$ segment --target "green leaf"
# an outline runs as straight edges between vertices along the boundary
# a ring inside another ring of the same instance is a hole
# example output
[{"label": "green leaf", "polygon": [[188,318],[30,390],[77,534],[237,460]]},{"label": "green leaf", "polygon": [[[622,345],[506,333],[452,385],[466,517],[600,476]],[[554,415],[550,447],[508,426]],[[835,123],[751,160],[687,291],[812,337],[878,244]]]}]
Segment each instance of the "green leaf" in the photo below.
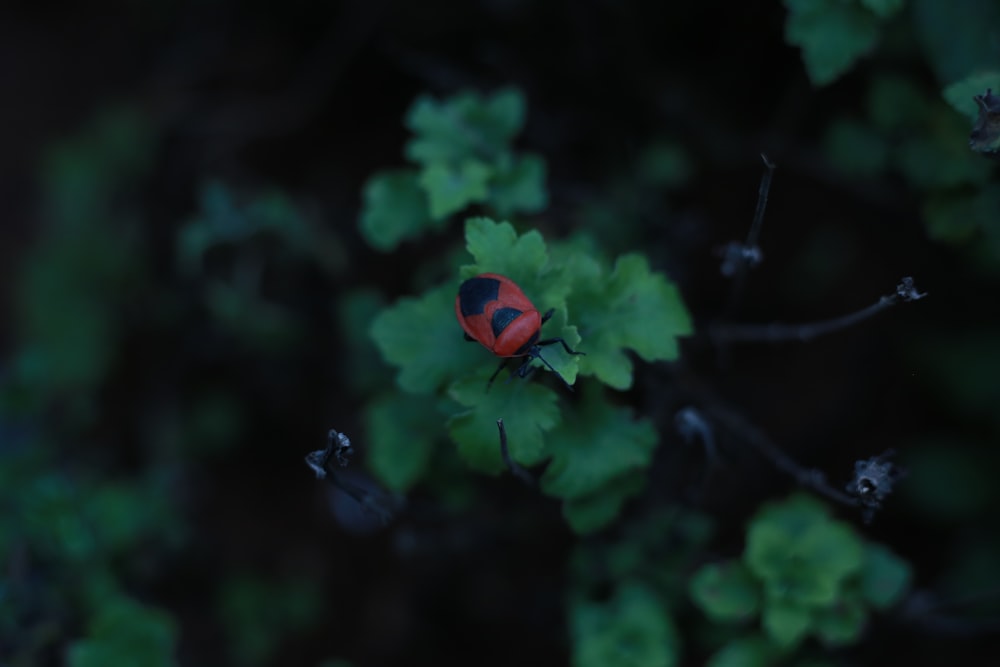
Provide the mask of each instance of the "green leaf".
[{"label": "green leaf", "polygon": [[813,611],[813,629],[816,635],[826,644],[834,647],[847,645],[857,642],[866,625],[868,618],[868,611],[859,595],[849,595],[839,599],[836,604]]},{"label": "green leaf", "polygon": [[323,596],[315,583],[304,578],[289,578],[282,580],[267,580],[248,574],[232,574],[222,582],[217,603],[218,611],[226,631],[226,645],[232,656],[232,664],[253,666],[271,663],[283,642],[293,638],[295,633],[312,628],[323,607]]},{"label": "green leaf", "polygon": [[114,665],[128,665],[138,667],[166,667],[177,664],[173,656],[177,639],[177,631],[173,621],[166,613],[125,598],[119,598],[106,603],[90,623],[87,638],[73,643],[68,649],[67,664],[71,667],[106,667]]},{"label": "green leaf", "polygon": [[889,161],[889,146],[884,134],[869,125],[846,119],[836,119],[829,125],[824,141],[827,155],[832,163],[842,172],[853,178],[874,177],[885,169]]},{"label": "green leaf", "polygon": [[406,492],[423,477],[431,458],[438,435],[443,433],[444,417],[437,412],[434,401],[427,397],[390,393],[368,403],[364,413],[365,430],[367,434],[367,463],[374,476],[393,491]]},{"label": "green leaf", "polygon": [[904,7],[904,0],[860,0],[860,4],[882,19],[888,18],[898,13]]},{"label": "green leaf", "polygon": [[432,393],[454,378],[464,376],[473,364],[483,363],[483,357],[490,358],[490,353],[481,346],[464,342],[461,329],[455,317],[454,306],[458,285],[446,284],[433,289],[420,298],[409,297],[401,299],[380,314],[371,324],[371,335],[386,361],[400,368],[397,381],[400,387],[409,393]]},{"label": "green leaf", "polygon": [[976,121],[979,116],[979,107],[973,98],[988,89],[1000,92],[1000,70],[992,69],[971,74],[948,85],[942,90],[942,96],[955,110],[964,115],[971,121]]},{"label": "green leaf", "polygon": [[680,145],[671,141],[658,140],[646,147],[640,155],[637,166],[637,175],[642,183],[651,187],[664,188],[678,188],[687,184],[690,180],[694,170],[691,158]]},{"label": "green leaf", "polygon": [[823,86],[831,83],[851,68],[856,61],[873,49],[877,41],[879,21],[876,15],[857,4],[840,0],[783,0],[788,12],[785,28],[785,38],[788,43],[802,48],[802,56],[809,78],[815,86]]},{"label": "green leaf", "polygon": [[498,273],[508,277],[521,287],[531,299],[543,298],[546,305],[540,308],[553,307],[565,297],[565,287],[562,294],[554,294],[548,285],[544,297],[538,291],[543,285],[543,275],[548,263],[548,253],[544,239],[536,229],[519,236],[509,222],[495,222],[488,218],[479,217],[467,219],[465,229],[466,246],[475,263],[461,268],[461,277],[465,279],[484,272]]},{"label": "green leaf", "polygon": [[644,471],[650,464],[657,442],[656,430],[648,420],[635,420],[628,408],[616,408],[596,389],[589,388],[584,393],[581,408],[575,411],[574,418],[565,420],[548,438],[548,451],[553,457],[541,479],[541,488],[548,494],[566,500],[577,499],[594,493],[616,478],[627,473]]},{"label": "green leaf", "polygon": [[420,174],[419,182],[426,192],[428,198],[431,217],[436,220],[442,220],[448,216],[461,210],[470,204],[485,201],[489,194],[488,183],[493,173],[493,168],[483,162],[473,159],[467,159],[455,164],[433,162],[426,165]]},{"label": "green leaf", "polygon": [[744,621],[758,613],[761,605],[761,593],[759,585],[744,564],[736,561],[726,563],[705,565],[694,574],[690,581],[689,588],[692,600],[715,622]]},{"label": "green leaf", "polygon": [[874,77],[868,91],[867,102],[867,113],[874,125],[884,133],[909,134],[924,132],[934,106],[924,92],[912,79],[896,75],[881,74]]},{"label": "green leaf", "polygon": [[680,663],[680,638],[663,604],[654,593],[642,584],[635,582],[626,582],[619,585],[610,601],[602,603],[577,600],[572,603],[569,622],[572,645],[572,666],[577,667],[669,667]]},{"label": "green leaf", "polygon": [[630,472],[615,478],[588,495],[568,500],[563,503],[563,514],[573,531],[581,535],[591,534],[608,526],[619,514],[624,503],[641,492],[646,484],[647,475],[643,472]]},{"label": "green leaf", "polygon": [[340,294],[335,304],[335,319],[347,353],[343,356],[341,378],[348,383],[361,395],[370,395],[380,390],[392,382],[392,372],[384,362],[370,334],[371,324],[382,310],[386,307],[385,300],[381,293],[372,288],[363,288]]},{"label": "green leaf", "polygon": [[940,82],[945,83],[957,80],[971,72],[995,68],[1000,60],[1000,42],[996,35],[996,26],[1000,24],[1000,4],[989,0],[951,0],[947,3],[936,0],[912,0],[910,14],[914,31],[928,62],[933,68]]},{"label": "green leaf", "polygon": [[529,153],[520,157],[502,161],[498,164],[490,182],[488,203],[500,216],[505,217],[518,212],[525,213],[536,213],[541,211],[547,206],[548,198],[546,187],[546,164],[543,157]]},{"label": "green leaf", "polygon": [[758,512],[749,525],[744,560],[752,572],[763,580],[769,596],[793,601],[800,605],[829,605],[836,600],[845,579],[861,569],[864,555],[862,542],[848,524],[831,519],[823,505],[807,496],[795,496],[783,503],[768,505]]},{"label": "green leaf", "polygon": [[953,188],[965,185],[982,185],[990,179],[991,165],[969,149],[968,137],[969,129],[963,120],[941,103],[928,118],[929,126],[909,136],[898,148],[894,157],[895,165],[911,183],[921,189]]},{"label": "green leaf", "polygon": [[1000,187],[988,187],[971,192],[943,193],[930,196],[924,201],[923,216],[928,235],[931,239],[956,244],[962,244],[976,239],[980,231],[994,223],[996,213],[1000,208]]},{"label": "green leaf", "polygon": [[861,578],[861,590],[865,600],[876,609],[885,610],[900,600],[909,587],[913,573],[910,565],[883,545],[870,543],[866,545],[866,556]]},{"label": "green leaf", "polygon": [[580,358],[580,372],[597,376],[603,382],[616,389],[627,389],[632,383],[632,362],[624,351],[629,348],[646,361],[675,360],[679,353],[677,338],[692,333],[692,324],[678,289],[661,274],[651,272],[646,259],[638,253],[620,256],[610,277],[597,261],[580,258],[574,264],[574,290],[569,300],[570,312],[579,318],[579,328],[586,356]]},{"label": "green leaf", "polygon": [[739,638],[731,641],[711,656],[706,663],[706,667],[770,667],[777,664],[780,652],[775,645],[763,637],[754,636]]},{"label": "green leaf", "polygon": [[767,634],[779,647],[786,648],[794,647],[806,637],[812,625],[812,619],[810,609],[790,600],[772,599],[768,598],[762,610],[762,625]]},{"label": "green leaf", "polygon": [[411,169],[378,172],[366,182],[363,192],[364,202],[360,219],[360,231],[367,242],[375,249],[385,252],[393,250],[403,241],[416,238],[430,229],[441,227],[440,221],[430,215],[428,196],[422,188],[416,171]]},{"label": "green leaf", "polygon": [[409,159],[422,164],[458,161],[473,157],[491,161],[504,150],[523,125],[525,112],[525,102],[520,92],[512,88],[505,88],[486,98],[472,92],[464,92],[440,102],[428,96],[419,96],[406,115],[406,125],[416,136],[406,145],[405,152]]},{"label": "green leaf", "polygon": [[544,450],[544,433],[551,430],[559,422],[561,415],[556,404],[557,396],[552,390],[536,382],[524,381],[516,378],[509,383],[497,383],[487,392],[486,377],[470,376],[453,384],[449,389],[449,395],[466,409],[449,419],[448,426],[452,439],[457,443],[460,455],[474,468],[489,473],[497,473],[504,469],[501,453],[497,420],[503,418],[511,457],[526,465],[533,465],[542,461]]}]

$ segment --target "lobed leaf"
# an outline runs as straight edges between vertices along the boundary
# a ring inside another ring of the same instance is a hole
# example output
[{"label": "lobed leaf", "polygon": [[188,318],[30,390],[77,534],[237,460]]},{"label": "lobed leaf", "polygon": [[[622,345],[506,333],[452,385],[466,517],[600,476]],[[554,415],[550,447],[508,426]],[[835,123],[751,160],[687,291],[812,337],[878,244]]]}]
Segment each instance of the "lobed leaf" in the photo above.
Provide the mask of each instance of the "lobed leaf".
[{"label": "lobed leaf", "polygon": [[528,213],[536,213],[541,211],[547,206],[548,198],[546,187],[546,162],[540,155],[528,154],[517,157],[511,157],[498,163],[489,185],[488,203],[499,215],[505,217],[517,212]]},{"label": "lobed leaf", "polygon": [[375,249],[384,252],[393,251],[402,241],[418,237],[428,229],[440,226],[430,214],[428,198],[419,181],[418,171],[410,169],[379,171],[366,182],[363,192],[364,204],[359,226],[363,237]]},{"label": "lobed leaf", "polygon": [[412,393],[432,393],[453,378],[462,376],[485,353],[481,346],[463,342],[461,329],[454,315],[454,305],[458,285],[444,284],[417,298],[409,297],[401,299],[385,310],[371,324],[371,335],[386,361],[400,368],[396,381],[403,390]]},{"label": "lobed leaf", "polygon": [[644,471],[650,464],[657,441],[656,431],[648,420],[636,420],[629,409],[613,407],[598,391],[592,389],[584,393],[583,404],[572,419],[564,421],[548,438],[548,451],[552,458],[541,480],[542,489],[549,494],[565,500],[574,500],[594,493],[613,480],[631,472]]},{"label": "lobed leaf", "polygon": [[367,435],[367,462],[369,470],[384,484],[393,491],[405,492],[424,476],[433,453],[438,434],[443,433],[443,418],[435,409],[435,402],[429,397],[389,393],[367,404],[364,414],[365,431]]},{"label": "lobed leaf", "polygon": [[869,52],[875,46],[878,35],[878,17],[857,3],[840,0],[784,0],[788,11],[785,27],[785,38],[788,43],[801,48],[803,61],[808,75],[814,85],[823,86],[831,83],[851,68],[857,60]]},{"label": "lobed leaf", "polygon": [[629,472],[611,480],[588,495],[574,498],[563,503],[562,512],[573,531],[581,535],[591,534],[608,526],[619,514],[624,503],[641,492],[646,484],[646,474],[642,472]]},{"label": "lobed leaf", "polygon": [[449,396],[466,409],[449,419],[448,426],[452,439],[457,443],[459,452],[469,465],[484,472],[497,473],[504,469],[501,453],[497,420],[503,418],[511,457],[527,466],[537,464],[543,459],[545,448],[543,436],[560,422],[561,414],[556,405],[557,395],[550,389],[537,383],[525,382],[516,377],[508,383],[496,383],[487,392],[486,377],[469,376],[454,383],[449,389]]},{"label": "lobed leaf", "polygon": [[611,600],[602,603],[578,600],[572,603],[569,622],[572,641],[572,664],[577,667],[668,667],[680,663],[680,636],[660,599],[643,584],[630,581],[618,585]]},{"label": "lobed leaf", "polygon": [[488,183],[493,173],[493,168],[481,161],[473,159],[466,159],[456,163],[432,162],[426,165],[420,174],[419,183],[426,193],[429,203],[430,217],[435,220],[442,220],[472,204],[484,201],[489,194]]},{"label": "lobed leaf", "polygon": [[759,612],[761,604],[761,593],[759,585],[744,564],[738,561],[725,563],[714,563],[703,566],[692,577],[689,584],[689,589],[692,599],[712,620],[721,622],[746,620]]},{"label": "lobed leaf", "polygon": [[596,261],[578,261],[572,295],[569,300],[570,309],[580,321],[579,329],[585,344],[586,357],[580,358],[581,373],[595,375],[603,382],[616,389],[627,389],[632,383],[632,364],[624,349],[631,349],[646,361],[677,359],[679,352],[677,338],[692,333],[692,324],[678,289],[661,274],[651,272],[646,259],[637,253],[620,256],[610,277]]},{"label": "lobed leaf", "polygon": [[456,161],[474,157],[490,162],[500,153],[523,126],[525,111],[524,99],[520,92],[512,88],[504,88],[489,96],[483,96],[470,92],[459,93],[443,101],[436,100],[429,96],[419,96],[407,113],[405,121],[408,128],[416,135],[404,148],[408,159],[423,164]]},{"label": "lobed leaf", "polygon": [[906,562],[883,545],[870,543],[866,545],[865,563],[861,578],[861,590],[865,600],[876,609],[885,610],[900,600],[910,585],[913,576],[912,567]]}]

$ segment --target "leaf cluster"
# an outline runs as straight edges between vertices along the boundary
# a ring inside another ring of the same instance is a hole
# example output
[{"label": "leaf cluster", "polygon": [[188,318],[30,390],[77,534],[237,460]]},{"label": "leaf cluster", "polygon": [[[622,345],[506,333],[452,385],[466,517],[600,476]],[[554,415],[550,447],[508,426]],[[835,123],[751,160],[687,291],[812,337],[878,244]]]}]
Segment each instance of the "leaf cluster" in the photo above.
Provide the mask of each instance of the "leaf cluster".
[{"label": "leaf cluster", "polygon": [[[498,361],[480,346],[464,343],[453,310],[459,280],[432,289],[419,298],[405,298],[377,315],[370,332],[387,362],[398,368],[397,383],[405,395],[379,400],[366,411],[374,468],[384,482],[401,490],[416,482],[429,462],[434,418],[444,424],[461,457],[474,469],[493,474],[503,471],[496,422],[504,419],[514,460],[528,466],[549,462],[540,484],[544,492],[563,500],[566,519],[579,532],[591,532],[613,520],[625,499],[641,490],[657,437],[650,421],[635,418],[628,409],[613,406],[594,384],[584,386],[571,414],[563,414],[558,405],[559,393],[540,381],[497,383],[487,392],[488,369]],[[588,376],[616,389],[628,389],[634,376],[627,350],[648,361],[676,359],[678,338],[691,332],[691,322],[675,286],[653,271],[641,255],[623,255],[612,265],[567,243],[548,245],[537,230],[518,235],[511,224],[474,217],[466,222],[466,244],[473,261],[457,272],[462,279],[487,271],[502,273],[518,283],[540,309],[555,309],[543,335],[561,337],[573,348],[579,347],[587,356],[572,356],[556,345],[545,350],[546,359],[569,383]]]},{"label": "leaf cluster", "polygon": [[899,601],[907,590],[912,576],[908,564],[883,546],[863,540],[849,524],[833,519],[824,505],[810,497],[800,495],[761,508],[748,525],[744,554],[741,559],[701,566],[690,581],[690,596],[713,622],[747,625],[759,621],[767,642],[745,642],[723,648],[730,661],[734,652],[744,652],[747,663],[794,649],[809,635],[832,647],[857,642],[872,612],[886,610]]},{"label": "leaf cluster", "polygon": [[525,100],[517,89],[506,88],[489,95],[463,92],[441,101],[425,95],[416,99],[406,114],[405,125],[414,134],[405,147],[405,157],[416,166],[381,171],[374,174],[364,186],[360,231],[370,245],[383,252],[394,250],[401,242],[444,227],[453,215],[473,205],[481,206],[501,217],[542,211],[548,203],[545,186],[546,164],[542,156],[514,151],[510,145],[525,123]]}]

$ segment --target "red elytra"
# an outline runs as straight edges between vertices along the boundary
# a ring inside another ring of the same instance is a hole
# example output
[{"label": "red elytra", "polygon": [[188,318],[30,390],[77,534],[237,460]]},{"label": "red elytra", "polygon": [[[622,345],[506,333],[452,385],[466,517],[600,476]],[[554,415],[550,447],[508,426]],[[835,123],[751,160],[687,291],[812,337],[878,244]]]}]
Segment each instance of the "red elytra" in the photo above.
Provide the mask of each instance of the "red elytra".
[{"label": "red elytra", "polygon": [[455,303],[456,316],[468,339],[477,341],[496,355],[505,359],[491,377],[488,386],[512,357],[524,357],[524,361],[516,372],[522,378],[527,376],[531,371],[530,361],[535,358],[539,359],[562,380],[568,388],[573,389],[540,353],[540,347],[560,342],[568,354],[576,355],[584,353],[572,351],[562,338],[539,340],[541,327],[552,315],[552,309],[542,316],[532,303],[515,283],[503,275],[492,273],[484,273],[462,282]]}]

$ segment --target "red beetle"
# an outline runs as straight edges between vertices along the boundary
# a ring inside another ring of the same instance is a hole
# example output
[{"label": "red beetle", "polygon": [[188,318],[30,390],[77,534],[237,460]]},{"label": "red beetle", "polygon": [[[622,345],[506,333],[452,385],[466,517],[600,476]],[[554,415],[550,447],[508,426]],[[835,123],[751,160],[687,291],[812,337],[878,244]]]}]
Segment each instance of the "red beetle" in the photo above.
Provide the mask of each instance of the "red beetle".
[{"label": "red beetle", "polygon": [[525,378],[532,370],[531,360],[538,357],[572,392],[572,388],[540,353],[540,347],[560,342],[568,354],[576,355],[585,354],[571,349],[561,337],[539,340],[541,326],[554,314],[552,308],[542,316],[520,288],[507,277],[492,273],[484,273],[462,282],[455,303],[456,316],[465,333],[466,340],[477,341],[496,355],[505,358],[487,382],[489,387],[497,375],[507,364],[510,358],[525,358],[515,373],[520,377]]}]

